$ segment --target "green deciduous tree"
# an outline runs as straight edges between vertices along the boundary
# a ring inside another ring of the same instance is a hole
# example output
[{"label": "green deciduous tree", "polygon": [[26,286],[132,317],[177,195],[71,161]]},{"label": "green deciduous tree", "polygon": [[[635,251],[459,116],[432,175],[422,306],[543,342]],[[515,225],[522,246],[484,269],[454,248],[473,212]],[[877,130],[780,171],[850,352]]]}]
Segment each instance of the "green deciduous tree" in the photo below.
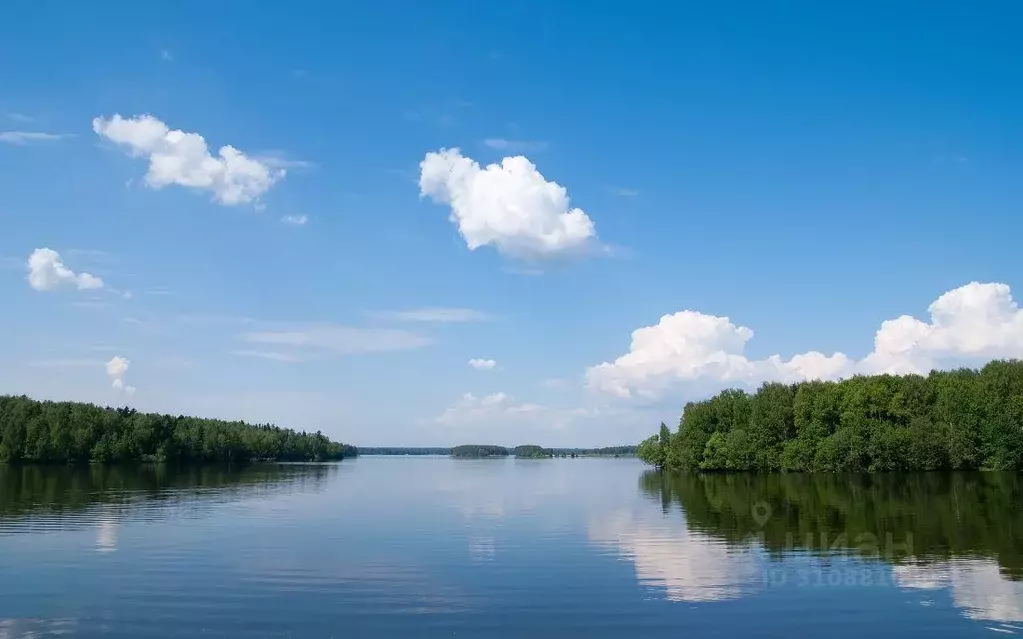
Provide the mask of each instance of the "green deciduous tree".
[{"label": "green deciduous tree", "polygon": [[686,403],[676,433],[666,433],[666,427],[640,446],[640,457],[653,465],[675,470],[698,470],[817,471],[821,472],[962,469],[981,468],[1023,470],[1023,361],[993,361],[980,370],[966,369],[905,376],[888,375],[858,376],[838,382],[810,381],[797,384],[765,383],[752,396],[740,390],[727,390],[705,401]]},{"label": "green deciduous tree", "polygon": [[243,462],[253,460],[309,461],[338,459],[358,454],[354,447],[334,442],[319,432],[313,434],[265,425],[190,417],[140,413],[130,408],[104,408],[89,404],[65,402],[39,402],[26,397],[2,396],[0,400],[0,462],[64,463],[93,461],[107,463],[145,460],[160,461],[212,461]]}]

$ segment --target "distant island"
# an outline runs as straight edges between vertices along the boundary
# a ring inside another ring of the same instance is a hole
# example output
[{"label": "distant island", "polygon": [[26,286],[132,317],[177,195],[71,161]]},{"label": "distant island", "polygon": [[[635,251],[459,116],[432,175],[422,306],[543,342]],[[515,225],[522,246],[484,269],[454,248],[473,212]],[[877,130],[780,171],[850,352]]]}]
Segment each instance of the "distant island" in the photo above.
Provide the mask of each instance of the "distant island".
[{"label": "distant island", "polygon": [[142,413],[130,408],[105,408],[85,403],[38,401],[22,396],[0,396],[0,462],[17,463],[127,462],[144,461],[189,462],[318,461],[336,460],[359,455],[356,447],[332,441],[321,433],[305,433],[269,425],[253,425],[244,422]]},{"label": "distant island", "polygon": [[519,459],[544,459],[552,457],[553,455],[552,451],[537,445],[521,445],[514,448],[513,452],[515,457]]},{"label": "distant island", "polygon": [[837,382],[812,381],[793,384],[765,383],[752,395],[740,390],[727,390],[707,400],[685,404],[678,430],[673,432],[662,422],[660,432],[641,443],[636,454],[648,464],[667,470],[853,472],[994,469],[1023,471],[1023,360],[995,360],[978,370],[933,371],[928,375],[886,375],[858,376]]},{"label": "distant island", "polygon": [[509,456],[509,451],[506,447],[493,445],[478,445],[472,444],[456,446],[450,449],[450,456],[456,458],[467,458],[472,459],[498,457],[505,457]]}]

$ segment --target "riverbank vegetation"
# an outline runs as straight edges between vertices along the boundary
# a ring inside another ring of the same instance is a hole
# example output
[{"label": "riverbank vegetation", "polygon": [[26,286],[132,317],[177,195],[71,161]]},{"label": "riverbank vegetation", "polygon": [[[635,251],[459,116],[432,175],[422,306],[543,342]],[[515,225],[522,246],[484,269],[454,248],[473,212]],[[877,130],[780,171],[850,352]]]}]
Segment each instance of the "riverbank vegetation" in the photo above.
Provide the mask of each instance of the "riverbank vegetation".
[{"label": "riverbank vegetation", "polygon": [[106,408],[84,403],[37,401],[27,397],[0,396],[0,462],[40,463],[162,461],[179,462],[318,461],[340,459],[357,455],[357,448],[332,441],[321,433],[305,433],[269,425],[254,425],[243,422],[143,413],[130,408]]},{"label": "riverbank vegetation", "polygon": [[859,376],[838,382],[812,381],[794,384],[766,383],[751,395],[741,390],[727,390],[705,401],[686,403],[678,428],[674,433],[662,422],[660,432],[641,443],[636,455],[654,466],[673,470],[804,471],[812,472],[983,469],[1023,470],[1023,360],[991,361],[981,370],[963,369],[902,376],[885,375]]}]

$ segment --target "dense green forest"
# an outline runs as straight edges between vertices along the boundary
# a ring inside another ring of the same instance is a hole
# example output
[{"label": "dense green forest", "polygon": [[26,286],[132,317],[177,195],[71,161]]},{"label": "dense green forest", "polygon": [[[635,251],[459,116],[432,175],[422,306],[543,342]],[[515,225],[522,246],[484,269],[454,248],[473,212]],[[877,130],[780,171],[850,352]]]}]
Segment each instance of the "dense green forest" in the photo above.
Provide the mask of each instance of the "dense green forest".
[{"label": "dense green forest", "polygon": [[506,457],[510,454],[508,449],[502,446],[488,445],[461,445],[453,447],[450,451],[451,456],[457,458],[477,458],[500,457]]},{"label": "dense green forest", "polygon": [[765,383],[752,396],[741,390],[727,390],[710,399],[686,404],[677,431],[672,432],[666,425],[639,446],[638,457],[653,465],[673,470],[796,471],[827,472],[962,469],[1023,470],[1023,360],[992,361],[981,370],[967,369],[902,376],[885,375],[859,376],[837,382],[813,381],[794,384]]},{"label": "dense green forest", "polygon": [[552,451],[537,445],[521,445],[514,448],[513,452],[515,457],[521,459],[544,459],[552,457]]},{"label": "dense green forest", "polygon": [[684,511],[687,528],[740,547],[755,541],[775,557],[797,548],[824,554],[860,554],[877,556],[896,563],[912,558],[921,561],[981,556],[995,559],[1008,579],[1023,580],[1023,509],[1017,507],[1023,497],[1023,476],[1012,472],[953,472],[858,474],[724,473],[677,473],[649,471],[641,475],[640,488],[666,510],[678,506]]},{"label": "dense green forest", "polygon": [[357,448],[331,441],[319,432],[312,434],[272,426],[190,417],[141,413],[129,408],[104,408],[84,403],[37,401],[26,397],[0,396],[0,462],[25,462],[36,463],[157,461],[246,462],[255,460],[302,461],[336,460],[357,455]]}]

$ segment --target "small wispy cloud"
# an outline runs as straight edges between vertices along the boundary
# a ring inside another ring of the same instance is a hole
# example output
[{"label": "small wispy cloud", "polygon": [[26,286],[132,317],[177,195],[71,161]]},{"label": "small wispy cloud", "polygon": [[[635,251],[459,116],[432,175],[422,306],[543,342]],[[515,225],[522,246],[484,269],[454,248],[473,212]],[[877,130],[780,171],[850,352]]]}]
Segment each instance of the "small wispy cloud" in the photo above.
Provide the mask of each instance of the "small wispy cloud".
[{"label": "small wispy cloud", "polygon": [[543,275],[544,271],[540,267],[533,265],[528,265],[512,264],[502,268],[503,272],[514,275],[527,276],[535,277]]},{"label": "small wispy cloud", "polygon": [[636,189],[631,188],[619,187],[612,187],[611,190],[612,194],[622,197],[635,197],[640,195],[640,191]]},{"label": "small wispy cloud", "polygon": [[157,356],[153,361],[153,365],[162,369],[183,370],[193,369],[197,366],[197,362],[189,357],[176,354]]},{"label": "small wispy cloud", "polygon": [[4,115],[6,118],[16,122],[23,123],[29,123],[34,122],[35,118],[21,113],[13,112],[5,112]]},{"label": "small wispy cloud", "polygon": [[0,134],[0,143],[4,143],[23,146],[35,144],[55,142],[66,139],[75,137],[75,134],[59,134],[43,132],[13,131],[2,131]]},{"label": "small wispy cloud", "polygon": [[169,50],[165,49],[160,49],[160,56],[161,60],[168,62],[173,62],[175,59],[173,55]]},{"label": "small wispy cloud", "polygon": [[229,352],[235,356],[264,359],[274,361],[290,363],[299,363],[304,361],[308,358],[296,354],[273,351],[266,351],[247,349],[236,349]]},{"label": "small wispy cloud", "polygon": [[178,323],[194,326],[223,326],[253,324],[257,321],[252,318],[227,315],[209,314],[177,314],[174,319]]},{"label": "small wispy cloud", "polygon": [[409,168],[405,169],[395,168],[384,169],[387,174],[397,176],[412,184],[418,185],[419,177],[418,168]]},{"label": "small wispy cloud", "polygon": [[468,323],[492,321],[494,317],[487,312],[466,308],[428,307],[401,311],[374,311],[366,313],[371,317],[384,320],[416,322],[454,323]]},{"label": "small wispy cloud", "polygon": [[484,425],[491,426],[497,423],[508,425],[524,423],[542,423],[553,428],[562,428],[578,420],[595,416],[595,411],[581,407],[577,408],[560,408],[532,403],[521,402],[504,392],[497,392],[483,396],[476,396],[471,393],[464,394],[461,399],[450,406],[440,415],[433,419],[434,423],[445,425]]},{"label": "small wispy cloud", "polygon": [[85,347],[84,350],[91,352],[115,352],[124,350],[120,345],[100,343],[98,344],[93,344]]},{"label": "small wispy cloud", "polygon": [[305,215],[284,215],[280,221],[285,224],[295,226],[301,226],[305,225],[308,221],[308,217]]},{"label": "small wispy cloud", "polygon": [[254,158],[269,167],[276,169],[306,170],[316,168],[316,163],[306,160],[298,159],[290,157],[286,152],[279,150],[267,150],[254,155]]},{"label": "small wispy cloud", "polygon": [[434,343],[431,338],[406,330],[357,327],[331,324],[318,324],[279,330],[245,332],[239,337],[245,342],[268,345],[286,346],[339,355],[400,351],[417,349]]},{"label": "small wispy cloud", "polygon": [[422,122],[436,126],[445,128],[455,126],[458,122],[457,118],[451,112],[462,109],[456,103],[439,106],[433,105],[425,105],[416,109],[408,109],[402,112],[401,117],[407,121],[418,122]]},{"label": "small wispy cloud", "polygon": [[75,259],[92,263],[112,264],[117,262],[117,258],[108,251],[97,249],[91,249],[71,248],[63,251],[64,254]]},{"label": "small wispy cloud", "polygon": [[104,365],[103,360],[89,359],[51,359],[49,360],[35,360],[28,362],[29,366],[35,368],[79,368],[83,367],[87,368],[91,367],[98,368]]},{"label": "small wispy cloud", "polygon": [[935,163],[950,165],[965,165],[969,163],[970,159],[964,155],[952,154],[941,154],[934,157]]},{"label": "small wispy cloud", "polygon": [[77,308],[96,309],[103,309],[108,308],[111,306],[109,302],[102,300],[82,300],[71,302],[70,306]]},{"label": "small wispy cloud", "polygon": [[488,147],[497,150],[511,152],[538,152],[546,150],[549,146],[548,143],[541,141],[519,140],[500,138],[488,138],[483,140],[483,144]]}]

